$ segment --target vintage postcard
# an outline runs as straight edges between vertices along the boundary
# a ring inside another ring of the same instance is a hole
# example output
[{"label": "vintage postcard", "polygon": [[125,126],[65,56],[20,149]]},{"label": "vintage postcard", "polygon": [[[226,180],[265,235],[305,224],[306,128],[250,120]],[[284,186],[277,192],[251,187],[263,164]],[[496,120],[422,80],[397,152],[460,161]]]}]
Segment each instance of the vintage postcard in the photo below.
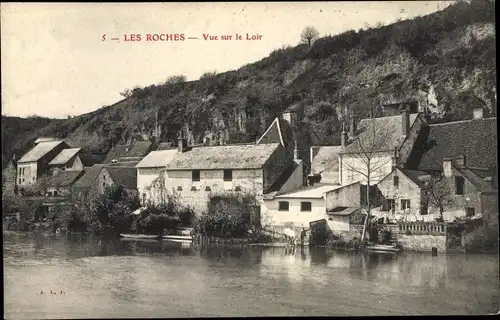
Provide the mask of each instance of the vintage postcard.
[{"label": "vintage postcard", "polygon": [[454,1],[103,3],[1,3],[2,176],[4,319],[154,318],[303,316],[494,315],[500,310],[498,183],[495,2],[491,0]]}]

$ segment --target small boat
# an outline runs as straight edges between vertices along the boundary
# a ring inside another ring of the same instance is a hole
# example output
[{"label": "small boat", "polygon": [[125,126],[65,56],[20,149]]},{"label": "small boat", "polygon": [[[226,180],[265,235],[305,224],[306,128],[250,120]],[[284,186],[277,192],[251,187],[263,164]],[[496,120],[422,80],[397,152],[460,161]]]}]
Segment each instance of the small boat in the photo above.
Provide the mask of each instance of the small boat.
[{"label": "small boat", "polygon": [[378,244],[374,245],[366,246],[364,249],[371,252],[388,253],[397,253],[401,251],[401,248],[397,246],[393,245],[381,245]]},{"label": "small boat", "polygon": [[162,237],[158,235],[134,234],[120,234],[121,237],[129,239],[136,239],[141,240],[139,239],[154,240],[158,240]]},{"label": "small boat", "polygon": [[192,236],[173,235],[172,235],[165,235],[161,238],[164,240],[174,241],[179,242],[192,242],[193,238]]}]

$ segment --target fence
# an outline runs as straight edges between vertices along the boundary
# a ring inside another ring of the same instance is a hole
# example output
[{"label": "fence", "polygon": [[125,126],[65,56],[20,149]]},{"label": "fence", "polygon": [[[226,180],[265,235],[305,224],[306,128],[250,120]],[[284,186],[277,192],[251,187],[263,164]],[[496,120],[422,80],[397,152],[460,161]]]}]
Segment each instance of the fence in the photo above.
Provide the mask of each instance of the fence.
[{"label": "fence", "polygon": [[397,224],[398,228],[398,232],[401,234],[426,235],[446,235],[446,223],[426,222],[401,222]]}]

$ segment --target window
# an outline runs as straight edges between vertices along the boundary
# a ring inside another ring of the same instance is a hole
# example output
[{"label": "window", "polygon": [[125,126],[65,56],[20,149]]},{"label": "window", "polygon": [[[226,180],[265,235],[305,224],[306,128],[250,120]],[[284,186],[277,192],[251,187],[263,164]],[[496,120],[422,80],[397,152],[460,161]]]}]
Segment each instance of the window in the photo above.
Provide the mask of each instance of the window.
[{"label": "window", "polygon": [[398,176],[394,176],[393,179],[393,184],[395,188],[396,186],[396,189],[399,185],[399,178]]},{"label": "window", "polygon": [[279,204],[279,211],[289,211],[289,203],[286,201],[280,201]]},{"label": "window", "polygon": [[232,170],[224,170],[224,181],[232,181]]},{"label": "window", "polygon": [[464,178],[460,176],[456,176],[455,179],[455,194],[458,195],[463,195],[464,193]]},{"label": "window", "polygon": [[311,211],[312,206],[311,202],[301,202],[301,211]]},{"label": "window", "polygon": [[200,170],[193,170],[192,173],[192,181],[200,181]]},{"label": "window", "polygon": [[475,208],[473,207],[468,207],[466,210],[466,217],[471,217],[475,215]]},{"label": "window", "polygon": [[401,202],[401,209],[403,210],[410,209],[410,200],[406,199],[402,199]]}]

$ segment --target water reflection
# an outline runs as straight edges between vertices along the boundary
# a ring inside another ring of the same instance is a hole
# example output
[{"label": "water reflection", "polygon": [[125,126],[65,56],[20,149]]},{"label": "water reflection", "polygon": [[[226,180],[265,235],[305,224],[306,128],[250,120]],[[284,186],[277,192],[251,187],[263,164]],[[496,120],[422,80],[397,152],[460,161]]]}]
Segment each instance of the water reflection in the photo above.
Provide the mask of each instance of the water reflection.
[{"label": "water reflection", "polygon": [[[283,248],[200,245],[161,241],[132,241],[85,237],[46,236],[31,234],[4,234],[5,297],[7,314],[13,318],[44,318],[51,314],[56,318],[70,318],[76,313],[86,317],[162,317],[166,314],[174,317],[213,316],[306,315],[381,315],[404,314],[470,314],[490,312],[498,309],[499,277],[498,257],[483,255],[439,255],[404,253],[397,255],[363,254],[352,252],[335,252],[319,248]],[[19,297],[32,297],[41,290],[60,288],[68,292],[64,300],[19,299]]]}]

